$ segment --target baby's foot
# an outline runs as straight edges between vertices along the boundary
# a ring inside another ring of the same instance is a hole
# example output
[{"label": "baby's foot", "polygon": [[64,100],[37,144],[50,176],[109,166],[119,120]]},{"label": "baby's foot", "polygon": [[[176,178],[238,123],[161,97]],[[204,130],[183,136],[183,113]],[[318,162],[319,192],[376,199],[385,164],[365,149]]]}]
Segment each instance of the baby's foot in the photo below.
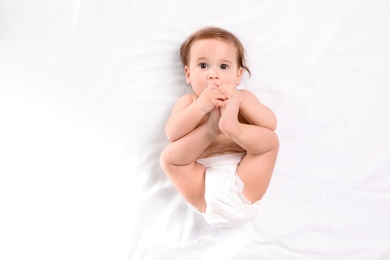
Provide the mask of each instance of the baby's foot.
[{"label": "baby's foot", "polygon": [[239,109],[241,102],[241,98],[239,97],[234,97],[236,98],[231,98],[225,101],[225,108],[221,108],[221,117],[219,121],[219,127],[222,132],[230,138],[236,133],[237,127],[239,123],[238,120],[238,115]]},{"label": "baby's foot", "polygon": [[221,134],[222,133],[219,127],[219,122],[221,117],[221,113],[219,108],[214,108],[208,115],[208,119],[206,123],[210,131],[210,133],[215,135],[216,136]]}]

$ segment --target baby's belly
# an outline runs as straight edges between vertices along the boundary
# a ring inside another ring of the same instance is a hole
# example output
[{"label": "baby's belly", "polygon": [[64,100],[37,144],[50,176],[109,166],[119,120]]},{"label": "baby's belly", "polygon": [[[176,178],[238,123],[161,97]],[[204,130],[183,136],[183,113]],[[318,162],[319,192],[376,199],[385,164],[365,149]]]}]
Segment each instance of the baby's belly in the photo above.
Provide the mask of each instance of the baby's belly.
[{"label": "baby's belly", "polygon": [[203,158],[215,156],[224,154],[235,153],[241,153],[246,151],[240,146],[236,143],[222,134],[222,135],[218,136],[210,145],[210,146],[206,148],[200,156],[199,158]]}]

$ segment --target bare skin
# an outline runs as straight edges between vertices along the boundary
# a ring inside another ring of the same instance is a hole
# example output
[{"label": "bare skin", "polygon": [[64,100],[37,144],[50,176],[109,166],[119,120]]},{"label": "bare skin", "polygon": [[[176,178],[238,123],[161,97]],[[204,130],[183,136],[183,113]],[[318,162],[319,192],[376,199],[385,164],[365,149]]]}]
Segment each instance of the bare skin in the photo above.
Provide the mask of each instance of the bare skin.
[{"label": "bare skin", "polygon": [[167,136],[170,142],[162,152],[160,160],[162,168],[173,184],[186,201],[204,213],[207,206],[204,198],[205,188],[205,168],[195,161],[198,159],[224,154],[246,152],[237,169],[237,173],[245,184],[243,195],[252,203],[260,200],[268,187],[277,157],[279,145],[277,136],[274,132],[276,125],[276,119],[272,111],[264,105],[249,91],[236,89],[241,80],[242,70],[236,63],[236,53],[233,45],[216,39],[196,41],[191,48],[191,56],[189,65],[185,69],[187,82],[193,86],[194,94],[185,95],[176,103],[167,122],[166,129]]}]

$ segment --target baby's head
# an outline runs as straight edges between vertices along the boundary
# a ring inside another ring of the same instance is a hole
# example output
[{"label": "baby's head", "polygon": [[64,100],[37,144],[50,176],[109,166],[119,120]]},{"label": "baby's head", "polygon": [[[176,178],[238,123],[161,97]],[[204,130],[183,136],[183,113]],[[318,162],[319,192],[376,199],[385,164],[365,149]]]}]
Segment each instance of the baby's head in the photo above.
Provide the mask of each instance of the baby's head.
[{"label": "baby's head", "polygon": [[238,67],[244,69],[250,74],[250,69],[246,66],[245,52],[244,48],[242,44],[237,37],[228,31],[220,28],[214,27],[207,27],[200,30],[189,36],[185,42],[181,46],[180,50],[180,54],[181,60],[184,66],[188,66],[190,57],[190,53],[191,47],[193,43],[199,40],[214,39],[218,39],[233,45],[236,49],[237,55],[237,63]]}]

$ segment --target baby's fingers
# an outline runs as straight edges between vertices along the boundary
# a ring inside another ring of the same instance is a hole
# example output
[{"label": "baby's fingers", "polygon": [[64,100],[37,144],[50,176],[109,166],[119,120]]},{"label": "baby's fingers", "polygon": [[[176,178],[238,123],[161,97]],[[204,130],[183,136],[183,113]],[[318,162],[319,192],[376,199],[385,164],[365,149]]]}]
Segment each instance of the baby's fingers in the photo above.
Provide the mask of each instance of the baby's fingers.
[{"label": "baby's fingers", "polygon": [[222,100],[217,99],[212,102],[215,107],[218,107],[225,108],[226,105],[225,104]]},{"label": "baby's fingers", "polygon": [[219,86],[218,89],[222,94],[225,94],[227,89],[225,88],[227,87]]},{"label": "baby's fingers", "polygon": [[225,95],[226,94],[221,93],[218,89],[214,89],[216,90],[213,90],[213,97],[216,99],[221,100],[223,101],[227,99]]},{"label": "baby's fingers", "polygon": [[214,90],[218,89],[218,86],[215,84],[211,84],[206,87],[210,89],[210,90]]}]

